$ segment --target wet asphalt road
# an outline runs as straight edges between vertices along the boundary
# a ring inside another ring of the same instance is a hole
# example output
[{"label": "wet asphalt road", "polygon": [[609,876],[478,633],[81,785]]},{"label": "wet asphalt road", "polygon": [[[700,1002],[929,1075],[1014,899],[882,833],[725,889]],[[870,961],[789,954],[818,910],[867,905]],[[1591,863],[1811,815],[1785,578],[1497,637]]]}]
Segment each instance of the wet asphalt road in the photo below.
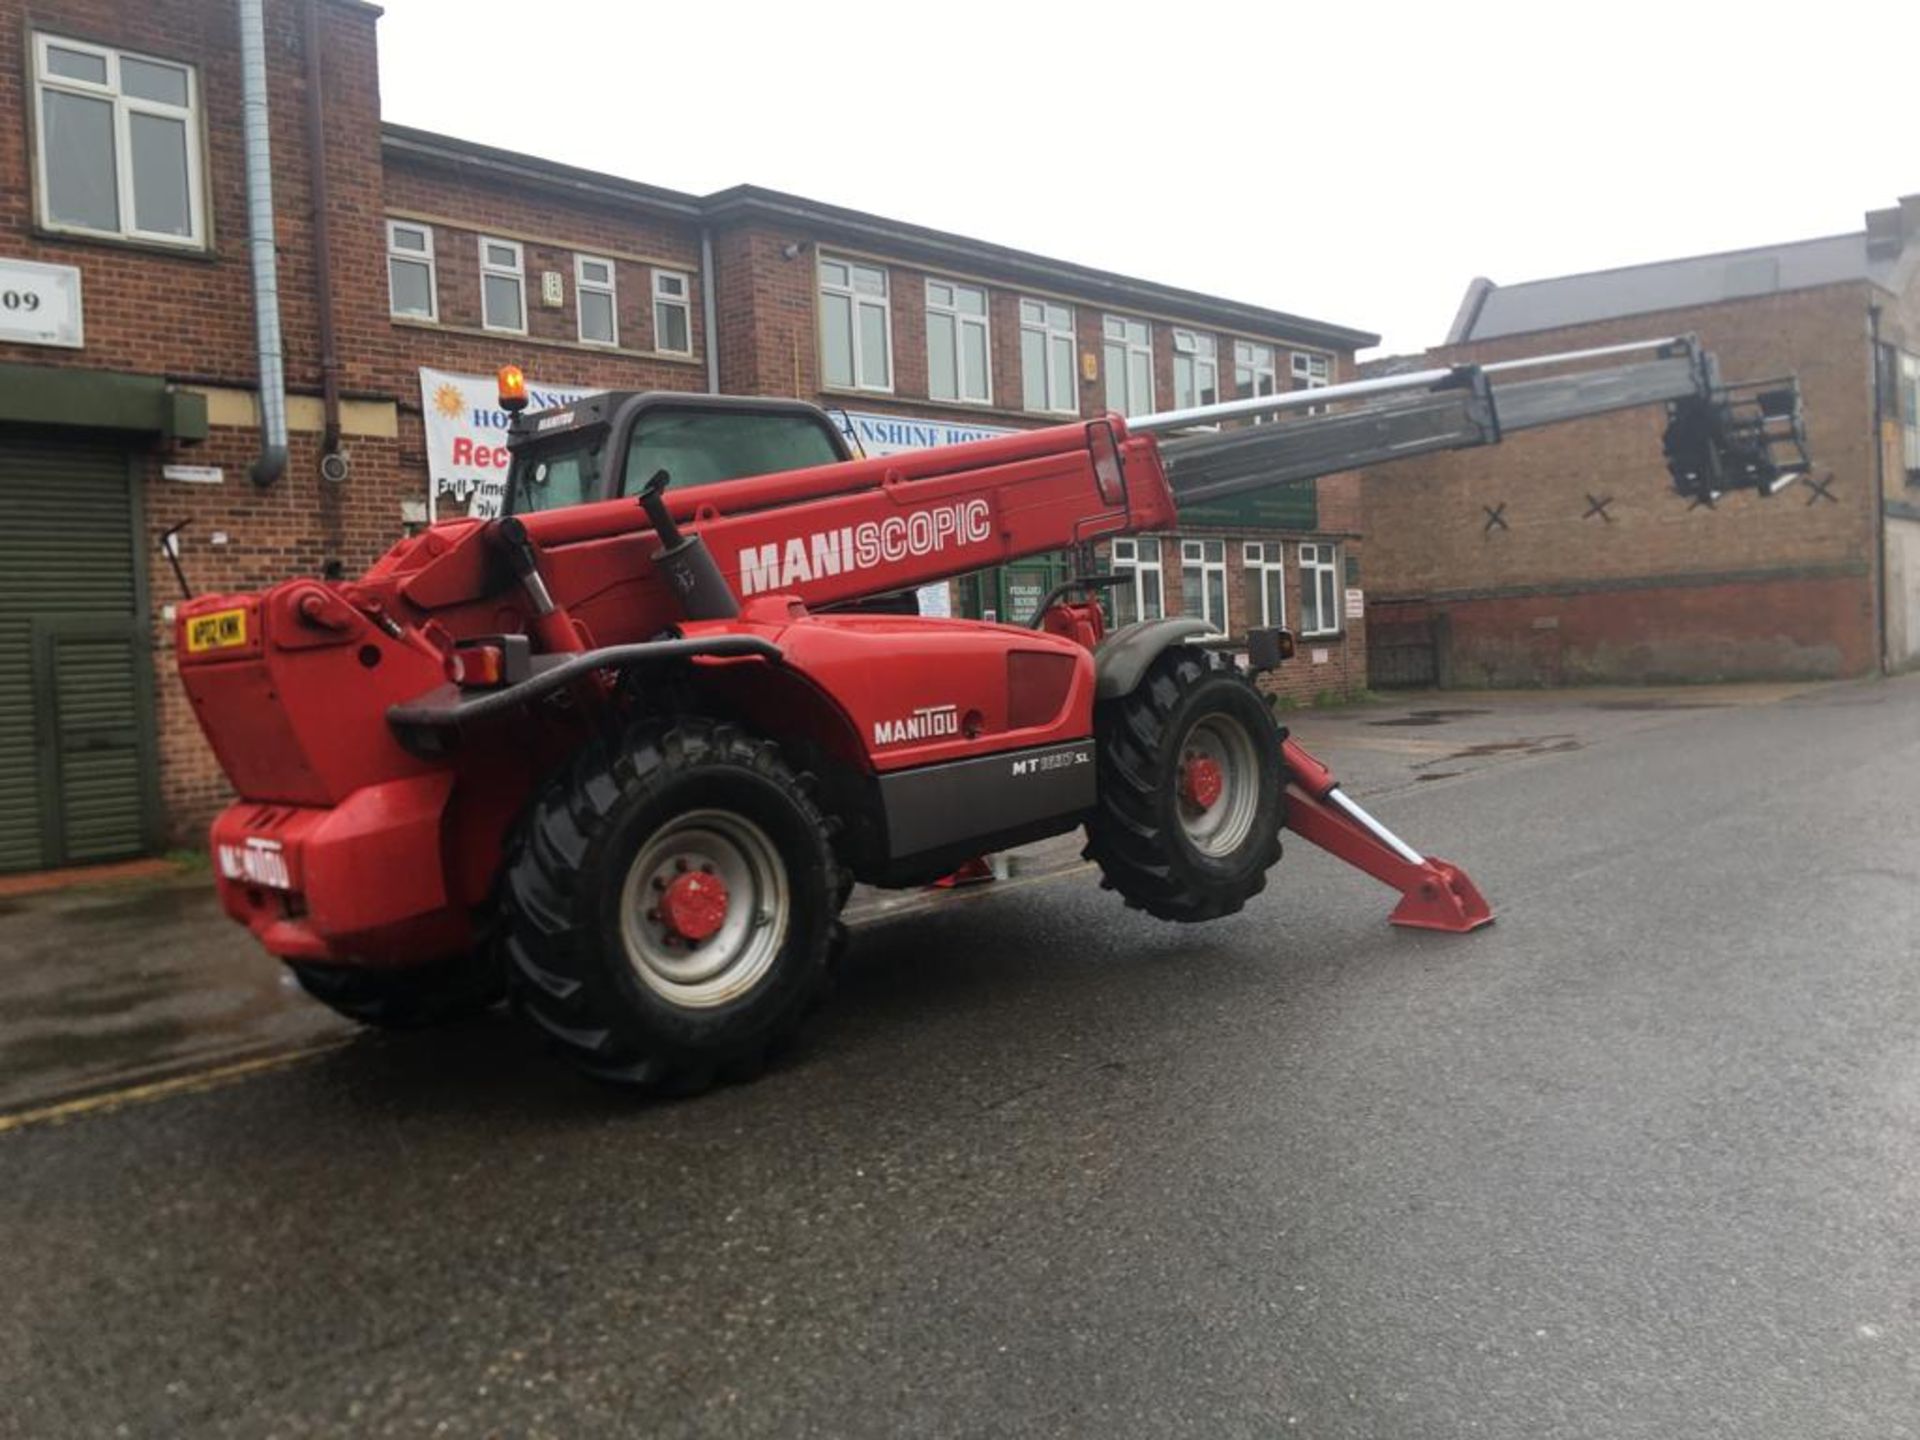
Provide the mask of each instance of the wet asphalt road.
[{"label": "wet asphalt road", "polygon": [[1379,814],[1471,868],[1502,920],[1472,940],[1389,931],[1375,886],[1296,843],[1264,896],[1237,919],[1182,931],[1131,914],[1078,875],[863,931],[842,996],[780,1070],[689,1104],[641,1106],[562,1074],[503,1020],[402,1043],[374,1038],[229,1087],[0,1135],[0,1435],[1023,1435],[1443,1437],[1911,1436],[1920,1428],[1920,686],[1910,680],[1670,717],[1378,789]]}]

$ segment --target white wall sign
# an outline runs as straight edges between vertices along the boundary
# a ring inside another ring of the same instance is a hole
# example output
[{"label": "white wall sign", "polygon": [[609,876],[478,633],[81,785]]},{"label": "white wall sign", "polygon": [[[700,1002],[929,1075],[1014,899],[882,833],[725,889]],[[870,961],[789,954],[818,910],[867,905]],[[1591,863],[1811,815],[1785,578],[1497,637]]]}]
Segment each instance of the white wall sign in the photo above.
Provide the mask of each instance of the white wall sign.
[{"label": "white wall sign", "polygon": [[[506,441],[509,416],[498,407],[496,378],[459,374],[421,367],[420,374],[427,459],[429,468],[428,513],[433,520],[459,517],[494,518],[501,512],[509,459]],[[549,385],[528,377],[529,411],[567,406],[598,391],[588,388]]]},{"label": "white wall sign", "polygon": [[174,482],[197,484],[221,484],[225,480],[222,467],[181,464],[167,464],[162,467],[163,479]]},{"label": "white wall sign", "polygon": [[1345,593],[1345,619],[1359,619],[1364,617],[1364,594],[1361,588],[1346,588]]},{"label": "white wall sign", "polygon": [[[1013,433],[1010,429],[862,412],[834,411],[834,417],[857,450],[869,457],[879,457],[947,445],[965,443]],[[948,581],[917,588],[920,615],[946,617],[952,614]]]},{"label": "white wall sign", "polygon": [[83,347],[83,319],[80,270],[74,266],[45,264],[0,258],[0,341],[77,348]]}]

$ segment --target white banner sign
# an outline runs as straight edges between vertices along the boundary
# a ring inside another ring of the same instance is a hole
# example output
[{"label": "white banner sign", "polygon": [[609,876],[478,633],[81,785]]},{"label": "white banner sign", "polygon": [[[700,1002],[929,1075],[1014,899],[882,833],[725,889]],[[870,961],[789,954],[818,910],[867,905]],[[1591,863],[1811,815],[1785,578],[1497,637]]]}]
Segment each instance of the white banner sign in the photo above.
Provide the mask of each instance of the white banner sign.
[{"label": "white banner sign", "polygon": [[871,458],[910,451],[980,440],[1013,433],[1010,429],[871,413],[835,411],[834,416],[850,439],[858,442],[856,448]]},{"label": "white banner sign", "polygon": [[30,344],[76,348],[83,346],[81,274],[76,266],[44,264],[0,258],[0,340]]},{"label": "white banner sign", "polygon": [[[428,505],[430,519],[468,517],[493,518],[501,513],[509,459],[507,444],[508,414],[498,407],[496,378],[459,374],[421,367],[420,374],[429,476]],[[528,377],[529,410],[534,411],[565,406],[599,391],[589,388],[550,385]]]},{"label": "white banner sign", "polygon": [[[835,411],[835,417],[858,450],[873,458],[940,446],[963,443],[1014,433],[1008,429],[871,413]],[[944,617],[951,615],[950,589],[946,581],[918,588],[918,606],[920,615]]]}]

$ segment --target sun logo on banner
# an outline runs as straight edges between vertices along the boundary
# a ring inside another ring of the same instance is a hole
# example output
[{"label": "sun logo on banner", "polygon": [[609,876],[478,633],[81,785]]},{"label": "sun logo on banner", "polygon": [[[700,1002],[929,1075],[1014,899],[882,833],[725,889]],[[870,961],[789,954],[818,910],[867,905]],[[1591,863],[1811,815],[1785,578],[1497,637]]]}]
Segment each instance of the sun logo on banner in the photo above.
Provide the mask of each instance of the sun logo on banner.
[{"label": "sun logo on banner", "polygon": [[434,393],[434,406],[440,414],[450,419],[459,417],[465,409],[464,397],[460,389],[451,383],[442,383]]}]

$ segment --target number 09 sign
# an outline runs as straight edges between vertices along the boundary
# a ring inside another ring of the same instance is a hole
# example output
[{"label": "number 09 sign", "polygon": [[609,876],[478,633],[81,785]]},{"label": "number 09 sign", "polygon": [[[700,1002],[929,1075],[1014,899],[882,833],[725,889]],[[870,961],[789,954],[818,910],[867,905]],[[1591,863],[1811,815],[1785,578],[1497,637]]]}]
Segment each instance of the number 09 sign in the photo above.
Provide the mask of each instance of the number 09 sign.
[{"label": "number 09 sign", "polygon": [[79,348],[83,345],[81,278],[78,267],[0,259],[0,341]]}]

